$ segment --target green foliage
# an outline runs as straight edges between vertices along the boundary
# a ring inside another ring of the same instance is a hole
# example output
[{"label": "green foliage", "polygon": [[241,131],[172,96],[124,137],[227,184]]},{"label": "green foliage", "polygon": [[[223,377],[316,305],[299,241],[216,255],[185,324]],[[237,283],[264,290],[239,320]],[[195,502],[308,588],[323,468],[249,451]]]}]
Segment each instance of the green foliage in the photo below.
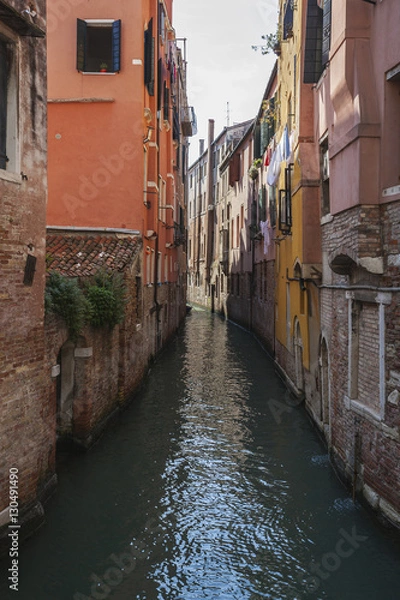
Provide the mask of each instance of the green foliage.
[{"label": "green foliage", "polygon": [[119,274],[110,274],[100,271],[81,288],[76,278],[65,277],[56,272],[51,272],[46,285],[45,298],[45,309],[47,313],[52,312],[63,318],[67,326],[71,339],[76,340],[86,323],[98,327],[108,326],[112,328],[117,324],[121,323],[124,317],[125,299],[126,292],[123,277]]},{"label": "green foliage", "polygon": [[45,296],[45,308],[46,312],[52,312],[63,318],[68,329],[71,339],[76,340],[83,327],[90,316],[91,308],[90,304],[84,295],[80,287],[76,278],[71,278],[65,277],[56,272],[51,272],[46,285]]},{"label": "green foliage", "polygon": [[90,323],[98,327],[105,326],[113,327],[122,322],[124,317],[125,297],[126,292],[123,278],[120,273],[109,274],[103,271],[99,271],[94,277],[92,281],[87,284],[86,289],[86,296],[90,303],[92,308]]},{"label": "green foliage", "polygon": [[267,54],[271,51],[278,55],[280,54],[280,50],[281,36],[279,31],[275,32],[277,33],[273,33],[262,35],[261,37],[265,42],[261,45],[253,45],[252,48],[254,51],[260,50],[263,55]]}]

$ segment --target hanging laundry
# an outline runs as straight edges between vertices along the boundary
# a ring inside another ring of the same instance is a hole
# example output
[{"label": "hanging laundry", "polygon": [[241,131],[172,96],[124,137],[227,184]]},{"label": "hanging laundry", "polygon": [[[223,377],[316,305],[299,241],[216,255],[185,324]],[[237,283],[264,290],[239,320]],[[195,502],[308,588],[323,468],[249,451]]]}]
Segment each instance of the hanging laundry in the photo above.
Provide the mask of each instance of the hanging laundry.
[{"label": "hanging laundry", "polygon": [[264,242],[264,254],[268,254],[268,249],[271,242],[270,228],[269,219],[265,220],[267,221],[260,221],[260,226],[261,232],[263,236]]},{"label": "hanging laundry", "polygon": [[272,186],[276,184],[279,178],[281,169],[281,161],[282,161],[280,144],[278,145],[272,155],[270,164],[268,165],[267,180],[268,185]]},{"label": "hanging laundry", "polygon": [[287,124],[284,129],[282,137],[279,145],[281,146],[281,152],[282,160],[287,162],[290,157],[291,153],[289,136],[288,131]]},{"label": "hanging laundry", "polygon": [[268,147],[266,151],[265,158],[264,166],[269,166],[271,159],[272,152],[272,148],[270,147]]}]

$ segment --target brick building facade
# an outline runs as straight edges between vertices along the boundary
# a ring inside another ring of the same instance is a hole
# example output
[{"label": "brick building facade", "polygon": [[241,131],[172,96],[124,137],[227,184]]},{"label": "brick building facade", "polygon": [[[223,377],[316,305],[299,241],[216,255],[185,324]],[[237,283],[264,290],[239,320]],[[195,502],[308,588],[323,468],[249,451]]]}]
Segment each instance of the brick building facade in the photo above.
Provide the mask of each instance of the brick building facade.
[{"label": "brick building facade", "polygon": [[55,483],[54,445],[55,433],[48,434],[47,423],[52,411],[47,398],[48,373],[46,367],[43,321],[44,317],[43,296],[45,280],[46,152],[46,82],[45,1],[39,0],[34,16],[24,12],[28,3],[18,0],[0,1],[0,76],[1,80],[0,129],[0,323],[0,539],[7,545],[6,535],[9,518],[9,469],[18,469],[19,520],[26,525],[25,532],[32,532],[43,519],[42,503]]},{"label": "brick building facade", "polygon": [[[215,231],[226,231],[228,242],[225,264],[227,284],[224,301],[216,305],[225,315],[254,331],[271,353],[277,367],[292,392],[305,400],[306,408],[325,439],[334,466],[352,490],[395,525],[400,526],[400,488],[399,484],[400,430],[399,410],[400,402],[400,245],[399,126],[400,44],[396,26],[400,17],[400,4],[395,0],[374,3],[367,0],[303,0],[297,3],[280,0],[277,36],[273,49],[278,53],[276,84],[253,129],[251,142],[245,137],[230,151],[225,170],[244,159],[248,168],[260,156],[263,164],[255,176],[257,194],[265,182],[270,232],[257,232],[253,243],[256,260],[246,263],[249,248],[245,242],[253,224],[251,184],[243,182],[244,169],[232,180],[225,196],[233,210],[224,226],[222,214],[215,219]],[[272,117],[276,127],[266,146],[260,147],[258,129]],[[209,306],[213,287],[205,285],[206,295],[195,294],[191,298]],[[274,248],[264,258],[259,250],[271,235]],[[246,232],[241,230],[240,204],[247,208]],[[290,138],[282,146],[285,128]]]},{"label": "brick building facade", "polygon": [[321,327],[320,372],[322,404],[326,406],[323,419],[325,432],[332,457],[340,472],[356,493],[360,491],[371,505],[395,524],[400,525],[399,459],[400,455],[399,411],[400,360],[399,281],[399,245],[400,189],[398,185],[399,85],[400,46],[394,23],[400,19],[400,7],[396,1],[375,4],[341,0],[324,5],[320,15],[320,27],[324,27],[326,57],[314,91],[315,113],[315,137],[319,142],[321,161],[321,220],[323,267],[321,294]]}]

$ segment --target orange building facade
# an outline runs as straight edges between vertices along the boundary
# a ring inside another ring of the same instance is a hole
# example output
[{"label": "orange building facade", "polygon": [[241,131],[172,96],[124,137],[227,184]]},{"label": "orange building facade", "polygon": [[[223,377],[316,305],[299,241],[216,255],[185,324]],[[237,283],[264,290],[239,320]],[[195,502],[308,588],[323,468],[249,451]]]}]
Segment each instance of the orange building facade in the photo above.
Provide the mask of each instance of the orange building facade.
[{"label": "orange building facade", "polygon": [[184,268],[182,249],[184,218],[184,174],[186,162],[186,140],[181,132],[192,133],[191,112],[187,105],[185,87],[185,61],[175,39],[175,32],[171,24],[172,0],[131,2],[120,0],[111,3],[101,0],[95,3],[84,0],[58,16],[49,6],[48,56],[49,60],[48,116],[49,192],[47,223],[49,227],[104,228],[138,232],[144,236],[144,283],[177,282]]},{"label": "orange building facade", "polygon": [[[186,100],[186,57],[178,46],[172,23],[172,0],[118,0],[114,2],[81,0],[60,14],[52,4],[48,8],[48,171],[47,255],[48,271],[78,281],[82,289],[100,271],[123,276],[126,293],[124,317],[111,328],[97,328],[87,322],[78,339],[71,339],[64,324],[48,313],[46,323],[47,359],[55,374],[50,393],[57,415],[57,437],[88,447],[101,430],[111,414],[127,401],[141,382],[150,361],[174,333],[186,314],[186,257],[185,194],[188,139],[195,131],[194,113]],[[100,382],[105,395],[95,389]]]}]

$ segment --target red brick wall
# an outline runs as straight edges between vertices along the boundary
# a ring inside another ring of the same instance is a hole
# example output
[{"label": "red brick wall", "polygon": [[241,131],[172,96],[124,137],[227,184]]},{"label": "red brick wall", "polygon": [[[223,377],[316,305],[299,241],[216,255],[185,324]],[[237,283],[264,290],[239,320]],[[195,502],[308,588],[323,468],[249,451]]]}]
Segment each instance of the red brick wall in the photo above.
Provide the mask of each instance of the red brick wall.
[{"label": "red brick wall", "polygon": [[[400,477],[399,404],[388,402],[389,395],[400,388],[400,294],[393,289],[391,304],[385,307],[385,408],[382,420],[369,418],[351,408],[347,399],[349,374],[348,351],[349,342],[348,305],[344,289],[334,289],[327,287],[321,290],[321,318],[322,330],[328,342],[330,373],[331,432],[331,450],[342,474],[353,484],[354,467],[357,473],[357,485],[360,490],[366,484],[383,500],[388,502],[400,514]],[[326,271],[330,280],[324,283],[335,286],[364,285],[372,289],[395,288],[400,286],[400,265],[399,254],[400,232],[400,202],[396,202],[378,207],[357,207],[335,216],[332,222],[323,226],[323,251],[327,257],[336,249],[342,246],[353,250],[355,258],[372,257],[383,257],[384,274],[372,274],[360,269],[350,277]],[[378,303],[362,302],[359,325],[358,372],[358,399],[361,405],[379,412]]]},{"label": "red brick wall", "polygon": [[[17,173],[11,173],[12,181],[5,180],[4,170],[0,174],[0,443],[0,513],[8,507],[8,474],[11,467],[19,468],[19,499],[21,515],[40,498],[44,488],[54,473],[54,435],[49,432],[46,424],[52,413],[47,400],[47,387],[49,375],[45,367],[44,356],[43,311],[46,192],[46,43],[44,39],[22,37],[19,46],[19,97],[21,161]],[[37,258],[35,275],[31,287],[23,284],[25,265],[29,253]],[[8,2],[18,10],[22,3]]]}]

